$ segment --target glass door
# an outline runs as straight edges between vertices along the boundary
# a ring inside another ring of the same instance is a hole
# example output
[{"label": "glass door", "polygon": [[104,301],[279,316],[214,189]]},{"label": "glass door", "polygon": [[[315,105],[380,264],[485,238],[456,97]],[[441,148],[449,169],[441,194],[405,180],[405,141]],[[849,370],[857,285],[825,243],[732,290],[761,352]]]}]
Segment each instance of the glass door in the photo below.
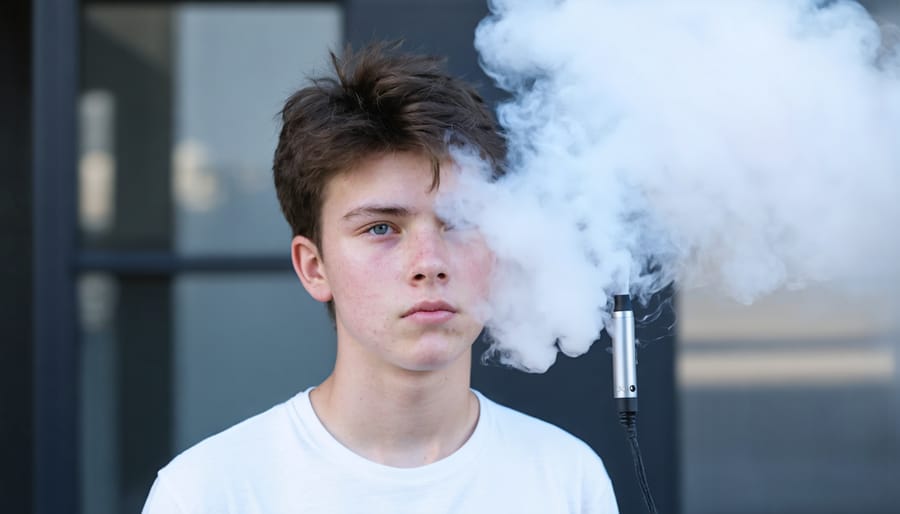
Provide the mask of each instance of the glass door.
[{"label": "glass door", "polygon": [[327,50],[341,48],[344,14],[338,3],[203,4],[88,2],[82,9],[79,109],[77,294],[80,332],[80,465],[82,513],[139,512],[157,470],[185,448],[322,380],[334,357],[333,333],[324,307],[309,299],[291,270],[289,251],[291,232],[280,213],[271,178],[271,162],[279,128],[279,110],[285,99],[315,70],[325,68]]}]

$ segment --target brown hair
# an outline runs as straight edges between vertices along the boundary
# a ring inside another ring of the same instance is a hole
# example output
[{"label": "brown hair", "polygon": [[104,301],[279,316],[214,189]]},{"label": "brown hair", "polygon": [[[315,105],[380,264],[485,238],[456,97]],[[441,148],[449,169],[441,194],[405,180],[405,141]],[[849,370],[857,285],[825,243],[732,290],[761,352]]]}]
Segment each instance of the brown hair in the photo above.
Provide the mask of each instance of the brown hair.
[{"label": "brown hair", "polygon": [[348,170],[365,158],[385,152],[421,152],[431,159],[434,176],[432,188],[439,185],[439,163],[452,145],[472,145],[491,164],[496,175],[500,174],[505,151],[505,142],[489,109],[472,86],[447,74],[443,68],[443,60],[430,56],[399,53],[400,42],[371,44],[356,53],[348,46],[341,58],[331,53],[335,76],[314,78],[311,85],[296,92],[287,101],[281,113],[283,123],[274,157],[273,171],[277,195],[284,215],[295,235],[302,235],[313,241],[321,250],[320,218],[326,185],[335,175]]}]

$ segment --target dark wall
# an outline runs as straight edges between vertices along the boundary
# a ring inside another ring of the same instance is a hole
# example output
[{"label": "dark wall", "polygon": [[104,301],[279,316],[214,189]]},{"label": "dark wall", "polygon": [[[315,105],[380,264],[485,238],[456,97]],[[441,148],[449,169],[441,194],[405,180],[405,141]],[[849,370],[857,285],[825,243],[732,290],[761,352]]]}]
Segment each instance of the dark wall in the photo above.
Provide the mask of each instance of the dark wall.
[{"label": "dark wall", "polygon": [[[618,421],[612,397],[611,356],[606,350],[611,343],[605,338],[595,344],[589,353],[574,360],[561,355],[556,363],[546,374],[534,375],[479,363],[486,345],[476,344],[473,360],[473,386],[497,401],[560,426],[590,444],[603,459],[615,487],[621,513],[645,512],[645,508],[635,477],[629,447]],[[405,49],[448,56],[449,71],[478,85],[485,98],[494,103],[504,96],[481,71],[473,44],[475,27],[487,13],[487,2],[483,0],[352,0],[347,2],[347,38],[355,47],[377,39],[405,39]],[[653,495],[660,512],[674,513],[679,511],[676,401],[674,369],[675,347],[671,302],[673,291],[668,290],[654,300],[651,310],[655,310],[662,302],[662,315],[651,324],[637,327],[637,338],[653,342],[640,350],[639,378],[641,386],[641,410],[638,422],[641,446]]]},{"label": "dark wall", "polygon": [[30,512],[32,483],[32,346],[31,312],[33,300],[31,289],[32,268],[31,175],[30,171],[31,121],[31,6],[28,0],[6,0],[0,8],[0,121],[0,269],[0,463],[0,512]]},{"label": "dark wall", "polygon": [[455,75],[475,84],[490,103],[501,97],[501,92],[493,87],[478,65],[478,57],[474,47],[474,30],[478,23],[487,13],[487,0],[460,0],[452,1],[430,0],[348,0],[346,4],[346,39],[355,46],[376,40],[404,39],[404,49],[446,56],[449,69]]}]

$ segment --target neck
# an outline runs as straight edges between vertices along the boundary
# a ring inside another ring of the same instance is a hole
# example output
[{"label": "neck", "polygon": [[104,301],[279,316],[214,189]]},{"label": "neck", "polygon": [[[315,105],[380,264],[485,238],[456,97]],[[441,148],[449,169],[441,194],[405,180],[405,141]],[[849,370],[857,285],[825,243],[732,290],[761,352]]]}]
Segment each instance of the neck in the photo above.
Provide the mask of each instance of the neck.
[{"label": "neck", "polygon": [[394,467],[416,467],[431,463],[450,455],[462,446],[471,434],[477,422],[479,409],[477,399],[470,389],[470,350],[454,362],[439,370],[412,371],[395,368],[374,370],[348,361],[339,350],[334,372],[311,393],[311,401],[317,415],[331,434],[345,446],[367,459]]}]

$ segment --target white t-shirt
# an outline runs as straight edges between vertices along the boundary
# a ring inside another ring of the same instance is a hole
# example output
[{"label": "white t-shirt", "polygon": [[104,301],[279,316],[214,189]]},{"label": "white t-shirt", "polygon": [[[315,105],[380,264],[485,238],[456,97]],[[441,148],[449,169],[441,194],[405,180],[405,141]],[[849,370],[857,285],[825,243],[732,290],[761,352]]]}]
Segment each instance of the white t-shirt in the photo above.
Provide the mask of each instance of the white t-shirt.
[{"label": "white t-shirt", "polygon": [[313,409],[307,391],[190,448],[160,470],[143,510],[144,514],[240,513],[245,514],[353,513],[428,514],[453,513],[552,513],[615,514],[618,510],[611,483],[602,462],[586,444],[557,427],[495,403],[476,392],[481,410],[475,430],[461,448],[442,460],[416,468],[394,468],[365,459],[339,443],[320,422]]}]

